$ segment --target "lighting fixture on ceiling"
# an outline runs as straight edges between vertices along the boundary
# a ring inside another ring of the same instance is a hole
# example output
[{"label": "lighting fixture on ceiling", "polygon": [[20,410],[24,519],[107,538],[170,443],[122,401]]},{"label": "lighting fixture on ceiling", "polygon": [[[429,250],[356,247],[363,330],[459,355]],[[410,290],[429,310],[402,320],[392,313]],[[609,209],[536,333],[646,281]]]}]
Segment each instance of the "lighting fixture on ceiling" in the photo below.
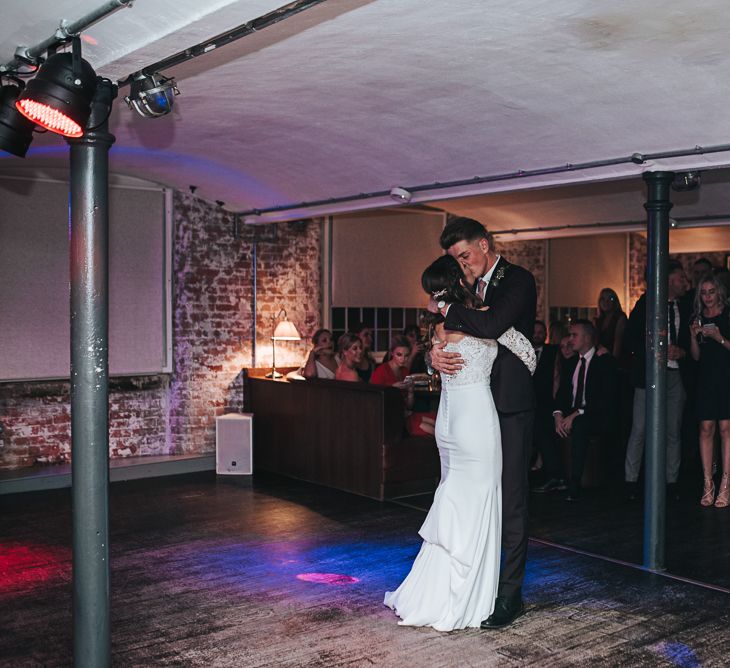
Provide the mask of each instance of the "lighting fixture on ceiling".
[{"label": "lighting fixture on ceiling", "polygon": [[407,203],[411,201],[412,197],[412,193],[405,189],[401,187],[393,187],[390,191],[390,197],[395,200],[401,203]]},{"label": "lighting fixture on ceiling", "polygon": [[695,190],[699,188],[701,184],[701,171],[688,171],[686,172],[679,172],[675,174],[671,187],[675,191],[683,192]]},{"label": "lighting fixture on ceiling", "polygon": [[27,85],[16,101],[16,107],[25,116],[38,125],[62,136],[78,138],[83,135],[91,110],[91,103],[97,88],[97,76],[92,66],[81,58],[80,38],[74,37],[72,53],[57,53],[50,56],[40,68],[37,75]]},{"label": "lighting fixture on ceiling", "polygon": [[0,149],[19,157],[25,157],[33,137],[32,136],[35,124],[18,111],[15,103],[22,90],[22,83],[4,85],[0,87]]},{"label": "lighting fixture on ceiling", "polygon": [[124,98],[129,107],[134,109],[141,116],[150,118],[168,115],[172,110],[175,95],[179,95],[179,90],[173,77],[168,78],[158,73],[148,74],[140,72],[134,75],[131,84],[130,94]]}]

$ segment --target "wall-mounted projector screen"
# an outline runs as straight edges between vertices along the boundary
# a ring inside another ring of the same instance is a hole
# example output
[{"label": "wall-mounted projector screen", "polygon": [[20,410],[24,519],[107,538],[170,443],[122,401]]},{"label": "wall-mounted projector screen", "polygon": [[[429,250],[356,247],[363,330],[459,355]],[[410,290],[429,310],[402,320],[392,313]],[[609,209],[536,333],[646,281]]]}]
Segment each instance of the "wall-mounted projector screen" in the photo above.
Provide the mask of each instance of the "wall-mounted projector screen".
[{"label": "wall-mounted projector screen", "polygon": [[[67,183],[0,177],[0,381],[70,378],[69,252],[69,188]],[[171,193],[162,188],[113,187],[109,189],[110,218],[109,229],[109,356],[111,375],[137,375],[167,372],[171,366],[170,316],[171,289],[170,274]]]}]

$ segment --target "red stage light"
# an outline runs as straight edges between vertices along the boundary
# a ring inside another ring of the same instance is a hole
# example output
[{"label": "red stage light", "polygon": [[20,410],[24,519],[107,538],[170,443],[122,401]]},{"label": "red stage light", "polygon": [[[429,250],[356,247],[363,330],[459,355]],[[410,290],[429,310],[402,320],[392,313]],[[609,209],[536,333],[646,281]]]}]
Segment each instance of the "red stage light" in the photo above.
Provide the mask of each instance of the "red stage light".
[{"label": "red stage light", "polygon": [[61,112],[45,104],[28,99],[23,99],[16,102],[16,106],[20,112],[40,126],[48,130],[67,137],[81,137],[83,134],[83,130],[80,125]]}]

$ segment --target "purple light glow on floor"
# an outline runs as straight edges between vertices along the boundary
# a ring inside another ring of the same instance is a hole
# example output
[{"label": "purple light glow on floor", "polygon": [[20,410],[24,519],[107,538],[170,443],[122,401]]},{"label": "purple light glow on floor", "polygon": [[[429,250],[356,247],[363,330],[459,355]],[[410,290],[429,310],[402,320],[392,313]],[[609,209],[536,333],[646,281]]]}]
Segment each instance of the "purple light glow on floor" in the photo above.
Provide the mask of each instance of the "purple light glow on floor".
[{"label": "purple light glow on floor", "polygon": [[359,579],[352,576],[328,573],[304,573],[296,575],[296,579],[320,584],[341,585],[351,584],[359,582]]}]

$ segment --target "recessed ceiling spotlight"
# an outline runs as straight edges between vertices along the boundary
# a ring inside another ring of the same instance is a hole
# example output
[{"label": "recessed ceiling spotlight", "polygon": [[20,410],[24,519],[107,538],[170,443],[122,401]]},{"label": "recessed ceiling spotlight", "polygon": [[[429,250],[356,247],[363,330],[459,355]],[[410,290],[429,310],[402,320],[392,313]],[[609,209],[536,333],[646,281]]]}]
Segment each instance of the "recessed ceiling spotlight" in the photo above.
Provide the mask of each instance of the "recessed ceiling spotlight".
[{"label": "recessed ceiling spotlight", "polygon": [[150,118],[163,116],[171,112],[175,96],[179,94],[179,90],[173,77],[168,78],[158,73],[146,74],[141,72],[134,75],[131,85],[130,94],[124,98],[125,102],[142,116]]},{"label": "recessed ceiling spotlight", "polygon": [[682,192],[687,191],[691,191],[699,188],[701,184],[701,171],[688,171],[686,172],[679,172],[675,174],[674,179],[671,185],[673,190]]},{"label": "recessed ceiling spotlight", "polygon": [[401,187],[395,187],[390,190],[390,197],[395,200],[402,203],[407,203],[411,201],[412,197],[412,193],[405,189]]}]

